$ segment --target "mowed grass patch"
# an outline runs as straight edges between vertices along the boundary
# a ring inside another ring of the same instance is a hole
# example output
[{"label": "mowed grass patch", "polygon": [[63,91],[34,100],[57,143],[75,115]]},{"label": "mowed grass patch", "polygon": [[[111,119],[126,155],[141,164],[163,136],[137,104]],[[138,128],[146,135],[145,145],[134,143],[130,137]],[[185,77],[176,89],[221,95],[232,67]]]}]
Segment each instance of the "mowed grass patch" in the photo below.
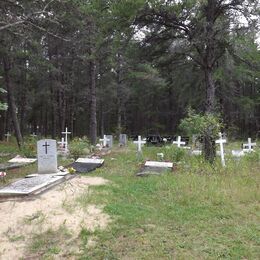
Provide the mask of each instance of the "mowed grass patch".
[{"label": "mowed grass patch", "polygon": [[[259,258],[259,239],[260,231],[258,227],[259,219],[259,161],[251,158],[244,158],[239,161],[230,161],[227,168],[223,170],[218,161],[213,167],[204,162],[202,158],[190,157],[186,155],[179,159],[179,163],[175,172],[166,173],[161,176],[152,176],[144,178],[134,176],[143,163],[136,156],[135,148],[131,145],[130,148],[121,149],[120,153],[107,156],[104,167],[97,170],[94,174],[111,180],[113,184],[109,185],[91,188],[91,192],[80,198],[80,203],[84,206],[93,203],[106,205],[104,209],[114,220],[106,231],[97,231],[93,234],[97,239],[96,246],[90,249],[86,247],[81,259],[167,259],[171,258],[184,259],[196,259],[205,258],[210,259],[223,258],[230,258],[237,259],[241,258],[254,259]],[[166,148],[156,148],[150,147],[144,149],[143,159],[156,159],[156,153]],[[86,246],[86,238],[82,243]]]}]

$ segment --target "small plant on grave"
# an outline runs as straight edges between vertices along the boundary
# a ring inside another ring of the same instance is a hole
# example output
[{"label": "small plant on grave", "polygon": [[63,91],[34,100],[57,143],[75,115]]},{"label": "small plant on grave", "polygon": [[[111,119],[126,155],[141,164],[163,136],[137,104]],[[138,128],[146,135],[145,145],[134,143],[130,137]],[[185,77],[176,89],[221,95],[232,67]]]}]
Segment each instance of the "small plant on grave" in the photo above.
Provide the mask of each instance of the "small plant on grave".
[{"label": "small plant on grave", "polygon": [[188,113],[186,118],[182,119],[179,128],[184,132],[190,137],[195,134],[199,135],[203,144],[203,150],[204,158],[208,161],[212,163],[214,161],[216,154],[215,140],[218,138],[218,134],[223,126],[220,115],[211,113],[201,114],[196,112],[189,107]]},{"label": "small plant on grave", "polygon": [[68,170],[69,174],[75,174],[76,172],[76,171],[73,167],[69,167]]},{"label": "small plant on grave", "polygon": [[90,142],[87,137],[83,136],[85,137],[79,138],[75,138],[69,143],[69,147],[70,155],[72,158],[77,159],[78,157],[88,155],[91,151],[91,146]]}]

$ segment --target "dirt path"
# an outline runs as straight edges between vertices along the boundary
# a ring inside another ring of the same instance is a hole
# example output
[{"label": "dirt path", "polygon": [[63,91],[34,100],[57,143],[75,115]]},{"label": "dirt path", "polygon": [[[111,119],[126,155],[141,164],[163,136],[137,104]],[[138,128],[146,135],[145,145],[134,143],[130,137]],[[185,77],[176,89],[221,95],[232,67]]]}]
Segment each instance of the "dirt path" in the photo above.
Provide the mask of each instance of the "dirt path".
[{"label": "dirt path", "polygon": [[95,205],[89,205],[87,209],[83,210],[75,200],[83,193],[87,191],[89,186],[94,185],[103,185],[109,182],[101,177],[76,177],[60,185],[37,197],[33,200],[19,201],[8,201],[0,203],[0,259],[8,260],[19,259],[25,255],[28,244],[33,235],[42,233],[48,230],[57,230],[64,225],[71,235],[71,239],[77,238],[82,227],[92,231],[96,228],[105,228],[110,220],[109,216],[103,213],[102,208]]}]

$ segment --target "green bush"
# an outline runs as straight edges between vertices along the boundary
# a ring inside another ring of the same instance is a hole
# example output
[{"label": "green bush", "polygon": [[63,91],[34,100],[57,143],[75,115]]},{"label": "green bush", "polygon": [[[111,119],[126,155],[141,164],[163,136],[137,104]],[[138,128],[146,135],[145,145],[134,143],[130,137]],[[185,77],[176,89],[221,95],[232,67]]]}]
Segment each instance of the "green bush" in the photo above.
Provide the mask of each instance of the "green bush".
[{"label": "green bush", "polygon": [[84,156],[90,153],[91,149],[91,145],[87,137],[84,137],[80,138],[74,138],[69,144],[69,149],[71,157],[74,157],[72,158],[76,159],[81,156]]},{"label": "green bush", "polygon": [[164,147],[162,152],[164,153],[165,159],[173,162],[178,162],[183,160],[186,155],[186,150],[172,145],[173,146],[168,146]]},{"label": "green bush", "polygon": [[29,158],[33,158],[37,156],[37,144],[35,139],[31,138],[26,138],[24,141],[23,146],[22,144],[21,151],[22,155]]}]

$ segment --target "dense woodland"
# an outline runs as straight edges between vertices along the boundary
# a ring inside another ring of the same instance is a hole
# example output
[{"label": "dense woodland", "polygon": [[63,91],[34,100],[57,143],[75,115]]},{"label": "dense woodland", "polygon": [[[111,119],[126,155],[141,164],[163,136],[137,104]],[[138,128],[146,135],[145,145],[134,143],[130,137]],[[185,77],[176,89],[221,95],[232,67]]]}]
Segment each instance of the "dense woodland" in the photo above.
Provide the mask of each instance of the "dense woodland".
[{"label": "dense woodland", "polygon": [[88,135],[92,143],[96,142],[98,136],[109,133],[146,134],[156,133],[173,135],[179,131],[178,127],[181,119],[185,117],[189,107],[200,113],[220,113],[225,123],[225,131],[236,137],[250,135],[254,137],[260,134],[260,59],[258,21],[259,23],[259,1],[225,0],[178,1],[154,0],[8,0],[0,0],[0,6],[0,140],[7,131],[14,132],[20,145],[24,136],[34,132],[46,136],[58,137],[66,125],[72,131],[74,136]]}]

